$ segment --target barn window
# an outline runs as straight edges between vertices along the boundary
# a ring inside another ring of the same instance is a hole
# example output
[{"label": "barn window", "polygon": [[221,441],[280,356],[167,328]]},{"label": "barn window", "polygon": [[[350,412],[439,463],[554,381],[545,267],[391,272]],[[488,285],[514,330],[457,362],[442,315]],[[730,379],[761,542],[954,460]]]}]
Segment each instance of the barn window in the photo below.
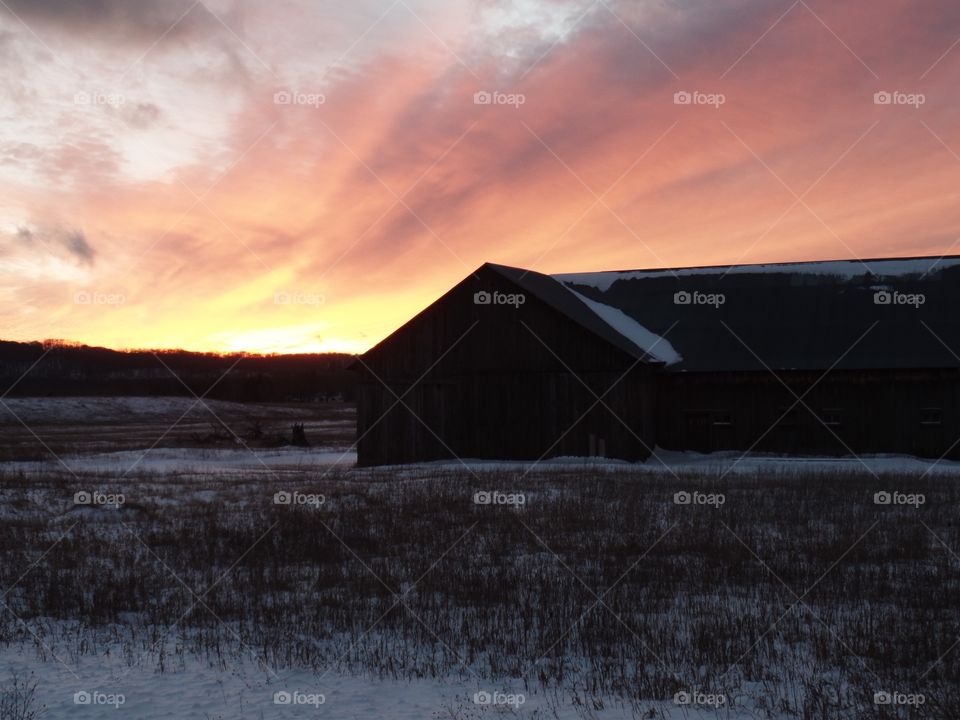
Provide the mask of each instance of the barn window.
[{"label": "barn window", "polygon": [[733,426],[733,418],[731,413],[726,411],[713,412],[712,419],[712,424],[715,426]]},{"label": "barn window", "polygon": [[942,415],[941,408],[937,407],[921,408],[921,415],[920,424],[928,426],[938,426],[942,424]]},{"label": "barn window", "polygon": [[841,410],[836,408],[825,408],[822,414],[822,421],[829,427],[837,427],[841,426],[842,417]]}]

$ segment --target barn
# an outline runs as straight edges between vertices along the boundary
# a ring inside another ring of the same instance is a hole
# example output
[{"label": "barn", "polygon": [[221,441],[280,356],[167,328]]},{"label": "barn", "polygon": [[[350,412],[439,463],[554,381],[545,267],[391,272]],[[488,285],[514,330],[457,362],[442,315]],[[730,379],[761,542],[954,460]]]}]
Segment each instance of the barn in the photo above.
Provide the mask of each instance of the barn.
[{"label": "barn", "polygon": [[365,466],[456,458],[537,460],[560,456],[600,456],[634,461],[646,459],[657,448],[709,452],[721,450],[815,454],[903,453],[937,458],[960,457],[960,256],[578,273],[551,276],[488,262],[358,359],[357,461]]}]

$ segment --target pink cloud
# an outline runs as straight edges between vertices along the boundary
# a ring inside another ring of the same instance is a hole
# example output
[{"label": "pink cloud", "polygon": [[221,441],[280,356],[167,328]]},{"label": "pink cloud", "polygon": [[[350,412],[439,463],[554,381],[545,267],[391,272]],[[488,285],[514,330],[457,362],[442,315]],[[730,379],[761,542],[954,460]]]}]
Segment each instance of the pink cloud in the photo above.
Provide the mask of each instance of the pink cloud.
[{"label": "pink cloud", "polygon": [[[93,241],[112,248],[117,262],[97,271],[132,283],[148,339],[152,317],[162,326],[181,304],[217,309],[163,342],[202,344],[216,323],[260,323],[250,331],[292,321],[275,308],[262,307],[264,277],[325,293],[324,335],[371,344],[486,259],[549,271],[945,253],[960,235],[956,198],[960,142],[952,80],[960,64],[960,50],[943,55],[960,34],[960,12],[947,3],[880,2],[864,8],[823,2],[789,5],[743,0],[735,3],[692,2],[684,7],[630,2],[595,7],[554,46],[524,26],[497,39],[496,48],[512,47],[511,55],[483,54],[485,45],[460,28],[450,30],[449,45],[466,67],[417,22],[403,27],[412,34],[405,47],[363,51],[364,62],[339,65],[318,88],[303,79],[289,89],[325,96],[316,106],[275,105],[272,95],[285,84],[264,71],[248,86],[219,154],[178,168],[174,179],[72,189],[68,203]],[[478,90],[521,94],[520,105],[475,105]],[[724,96],[719,107],[674,104],[674,92]],[[878,91],[923,95],[923,105],[876,105]],[[99,324],[69,326],[69,317],[59,333],[98,342]],[[247,298],[232,298],[227,290],[251,287]],[[164,117],[176,117],[176,107],[159,107]],[[39,322],[33,336],[50,335]]]}]

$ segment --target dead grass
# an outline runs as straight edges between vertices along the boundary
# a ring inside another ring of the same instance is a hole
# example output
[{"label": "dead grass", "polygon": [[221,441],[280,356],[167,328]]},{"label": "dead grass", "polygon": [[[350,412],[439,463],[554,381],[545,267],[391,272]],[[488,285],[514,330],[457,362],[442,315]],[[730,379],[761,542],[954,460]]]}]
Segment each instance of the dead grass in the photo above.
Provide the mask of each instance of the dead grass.
[{"label": "dead grass", "polygon": [[[121,510],[72,506],[78,481],[66,475],[5,475],[0,481],[6,518],[0,527],[0,585],[12,589],[4,600],[51,647],[73,655],[98,652],[119,641],[131,662],[164,668],[191,654],[225,665],[239,653],[253,654],[268,668],[315,667],[401,678],[460,676],[580,693],[587,698],[671,699],[679,691],[723,692],[730,703],[767,716],[786,714],[804,718],[903,717],[907,709],[873,704],[875,691],[925,694],[919,717],[955,717],[960,697],[960,609],[958,487],[951,480],[816,474],[730,477],[725,481],[650,476],[628,471],[538,471],[521,480],[510,473],[422,470],[295,473],[280,479],[140,475],[116,487],[108,477],[82,479],[127,497]],[[893,489],[926,495],[922,507],[874,505],[874,492]],[[476,505],[474,492],[492,490],[526,494],[523,506]],[[725,496],[722,507],[674,504],[674,492],[698,490]],[[325,496],[320,506],[275,505],[274,492],[292,490]],[[0,642],[37,642],[9,612],[0,624]]]}]

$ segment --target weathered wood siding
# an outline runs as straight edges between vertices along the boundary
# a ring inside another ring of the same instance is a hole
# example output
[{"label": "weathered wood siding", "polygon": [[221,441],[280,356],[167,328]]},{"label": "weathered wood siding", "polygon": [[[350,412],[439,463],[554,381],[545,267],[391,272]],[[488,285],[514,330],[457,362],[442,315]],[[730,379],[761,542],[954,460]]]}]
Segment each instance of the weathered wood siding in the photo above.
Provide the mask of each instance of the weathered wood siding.
[{"label": "weathered wood siding", "polygon": [[704,451],[753,449],[759,451],[806,454],[903,453],[929,457],[960,457],[960,370],[836,370],[821,378],[822,373],[778,371],[778,375],[804,402],[782,417],[797,399],[769,372],[663,374],[658,378],[657,443],[665,448]]},{"label": "weathered wood siding", "polygon": [[[748,450],[802,454],[903,453],[932,457],[960,457],[960,369],[864,370],[836,369],[824,376],[818,371],[779,371],[778,375],[804,402],[793,407],[796,398],[769,370],[677,372],[637,360],[624,349],[580,325],[551,304],[520,288],[521,277],[508,277],[484,265],[358,361],[358,459],[361,464],[403,463],[448,458],[537,459],[565,455],[596,455],[633,460],[644,459],[654,446],[695,451]],[[525,295],[522,305],[476,304],[477,292]]]},{"label": "weathered wood siding", "polygon": [[596,454],[634,460],[646,457],[653,445],[654,399],[653,369],[601,339],[528,293],[520,306],[475,304],[474,294],[482,291],[516,295],[524,291],[498,274],[481,268],[363,357],[358,366],[361,376],[358,392],[358,457],[361,464],[399,463],[452,457],[521,459]]}]

